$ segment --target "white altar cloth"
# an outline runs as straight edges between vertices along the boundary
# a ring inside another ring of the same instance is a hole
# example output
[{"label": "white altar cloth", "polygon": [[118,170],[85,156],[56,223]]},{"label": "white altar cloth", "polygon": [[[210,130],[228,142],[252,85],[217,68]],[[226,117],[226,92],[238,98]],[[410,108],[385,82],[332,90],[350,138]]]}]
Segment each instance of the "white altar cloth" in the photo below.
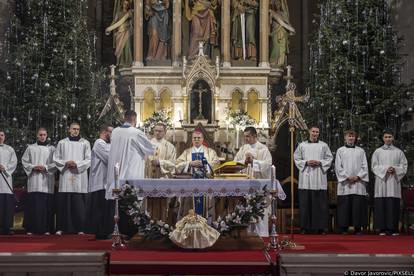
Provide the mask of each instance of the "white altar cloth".
[{"label": "white altar cloth", "polygon": [[[134,180],[120,180],[120,184],[121,186],[127,182],[131,186],[135,187],[140,197],[179,197],[202,196],[214,196],[218,197],[233,196],[243,196],[257,192],[262,190],[266,185],[269,190],[271,187],[271,179],[245,179],[241,180],[223,179],[136,179]],[[283,200],[286,196],[279,182],[276,180],[276,186],[278,190],[278,197]]]}]

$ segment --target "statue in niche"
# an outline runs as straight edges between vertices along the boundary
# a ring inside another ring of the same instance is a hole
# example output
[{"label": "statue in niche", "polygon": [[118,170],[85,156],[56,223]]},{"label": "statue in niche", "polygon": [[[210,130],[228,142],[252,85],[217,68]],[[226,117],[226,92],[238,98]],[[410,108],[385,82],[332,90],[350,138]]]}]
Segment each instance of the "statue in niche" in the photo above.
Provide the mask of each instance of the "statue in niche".
[{"label": "statue in niche", "polygon": [[269,13],[270,13],[269,19],[270,23],[271,50],[270,55],[270,62],[271,66],[276,67],[285,67],[286,63],[287,54],[289,53],[289,35],[295,34],[295,30],[292,26],[289,21],[289,13],[287,4],[286,0],[271,0]]},{"label": "statue in niche", "polygon": [[211,90],[208,84],[203,80],[198,80],[194,85],[191,91],[190,108],[190,118],[192,123],[194,119],[207,119],[209,123],[212,121],[211,115],[212,115],[211,111],[212,99]]},{"label": "statue in niche", "polygon": [[208,53],[209,57],[214,47],[218,45],[217,22],[214,13],[218,6],[218,0],[195,0],[190,8],[189,0],[185,0],[185,15],[187,19],[191,22],[190,35],[190,45],[188,55],[190,58],[195,56],[198,52],[199,42],[203,42],[204,48],[204,53]]},{"label": "statue in niche", "polygon": [[256,60],[256,55],[257,51],[256,46],[256,25],[257,13],[259,6],[258,0],[232,0],[231,38],[232,44],[232,57],[237,60],[242,59]]},{"label": "statue in niche", "polygon": [[170,3],[169,0],[145,0],[145,6],[144,15],[146,20],[148,20],[147,30],[149,38],[148,52],[146,59],[147,61],[156,60],[166,60],[168,52],[170,39],[171,38],[170,29],[170,19],[169,7]]},{"label": "statue in niche", "polygon": [[105,29],[105,34],[108,35],[113,32],[114,41],[115,55],[117,59],[117,65],[120,67],[129,67],[132,62],[132,45],[133,27],[132,23],[133,17],[132,5],[132,1],[128,0],[124,0],[122,1],[116,0],[114,4],[114,17],[111,25]]}]

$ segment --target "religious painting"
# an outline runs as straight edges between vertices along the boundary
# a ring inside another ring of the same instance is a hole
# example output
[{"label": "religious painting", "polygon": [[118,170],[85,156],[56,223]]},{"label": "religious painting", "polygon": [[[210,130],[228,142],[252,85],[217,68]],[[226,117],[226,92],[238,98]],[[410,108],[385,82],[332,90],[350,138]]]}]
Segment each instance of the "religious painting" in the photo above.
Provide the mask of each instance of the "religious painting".
[{"label": "religious painting", "polygon": [[143,112],[143,114],[142,119],[144,120],[148,118],[154,113],[155,109],[155,93],[152,89],[148,88],[144,93]]},{"label": "religious painting", "polygon": [[172,100],[172,95],[171,91],[167,88],[165,88],[161,90],[160,97],[160,102],[159,107],[161,110],[165,110],[168,111],[168,114],[171,118],[173,105]]},{"label": "religious painting", "polygon": [[237,89],[232,92],[231,110],[234,111],[239,111],[244,109],[243,106],[243,93],[238,89]]},{"label": "religious painting", "polygon": [[247,111],[250,116],[258,122],[260,122],[260,108],[258,92],[252,89],[248,92]]}]

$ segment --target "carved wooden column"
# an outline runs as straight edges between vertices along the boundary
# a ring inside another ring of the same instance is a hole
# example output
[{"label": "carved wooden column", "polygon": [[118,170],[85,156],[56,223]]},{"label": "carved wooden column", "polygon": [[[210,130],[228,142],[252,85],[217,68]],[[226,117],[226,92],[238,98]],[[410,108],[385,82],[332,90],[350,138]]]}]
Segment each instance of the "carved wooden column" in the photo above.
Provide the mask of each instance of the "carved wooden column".
[{"label": "carved wooden column", "polygon": [[133,65],[137,67],[143,67],[143,0],[135,0],[134,3],[134,61]]},{"label": "carved wooden column", "polygon": [[222,1],[221,10],[221,22],[222,20],[221,29],[221,39],[222,51],[223,63],[223,67],[231,67],[230,41],[231,39],[230,27],[231,23],[231,8],[230,1],[232,0],[224,0]]},{"label": "carved wooden column", "polygon": [[260,47],[260,61],[259,66],[262,67],[268,67],[270,66],[269,61],[269,51],[268,47],[269,43],[269,0],[260,0],[260,43],[259,41]]},{"label": "carved wooden column", "polygon": [[173,67],[179,67],[181,64],[182,49],[181,44],[181,29],[182,5],[182,1],[180,0],[173,0],[173,19],[172,17],[173,23],[172,44],[172,63]]}]

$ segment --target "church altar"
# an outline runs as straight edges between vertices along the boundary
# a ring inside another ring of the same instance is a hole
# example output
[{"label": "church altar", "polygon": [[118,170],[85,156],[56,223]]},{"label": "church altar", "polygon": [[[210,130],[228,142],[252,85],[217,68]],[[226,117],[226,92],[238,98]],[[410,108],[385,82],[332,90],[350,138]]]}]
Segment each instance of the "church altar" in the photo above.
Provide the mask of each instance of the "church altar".
[{"label": "church altar", "polygon": [[[127,183],[137,189],[137,195],[144,197],[169,197],[192,196],[215,196],[219,197],[232,196],[243,196],[260,191],[265,187],[271,188],[271,179],[236,179],[238,180],[232,179],[137,179],[133,180],[120,180],[120,186]],[[275,186],[280,190],[281,188],[280,183],[275,179]]]}]

